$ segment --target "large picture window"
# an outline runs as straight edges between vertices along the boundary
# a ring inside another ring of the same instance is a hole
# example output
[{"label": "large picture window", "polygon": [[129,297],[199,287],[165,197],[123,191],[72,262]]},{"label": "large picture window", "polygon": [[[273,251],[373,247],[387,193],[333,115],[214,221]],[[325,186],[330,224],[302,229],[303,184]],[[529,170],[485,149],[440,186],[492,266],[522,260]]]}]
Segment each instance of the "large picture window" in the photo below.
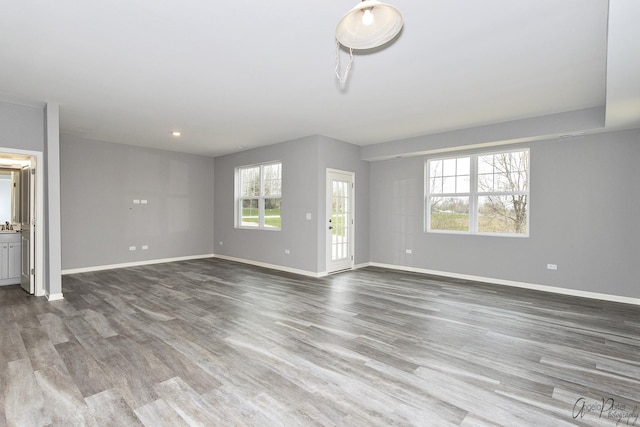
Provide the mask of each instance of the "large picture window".
[{"label": "large picture window", "polygon": [[236,227],[246,228],[281,229],[281,206],[282,166],[280,162],[240,167],[236,169]]},{"label": "large picture window", "polygon": [[426,163],[426,192],[425,203],[426,231],[431,232],[442,232],[528,236],[529,230],[529,149],[522,150],[477,154],[455,157],[429,159]]}]

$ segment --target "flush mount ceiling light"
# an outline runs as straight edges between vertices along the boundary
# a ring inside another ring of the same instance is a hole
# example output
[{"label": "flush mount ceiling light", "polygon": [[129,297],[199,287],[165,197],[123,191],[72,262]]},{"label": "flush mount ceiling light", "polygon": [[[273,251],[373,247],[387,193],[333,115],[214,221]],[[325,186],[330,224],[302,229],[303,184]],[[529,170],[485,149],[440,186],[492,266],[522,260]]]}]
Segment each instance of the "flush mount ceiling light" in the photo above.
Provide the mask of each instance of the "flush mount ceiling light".
[{"label": "flush mount ceiling light", "polygon": [[[353,49],[370,49],[378,47],[392,40],[401,31],[403,24],[403,17],[399,10],[393,6],[382,3],[377,0],[363,0],[341,18],[336,27],[336,74],[339,80],[344,84],[353,61]],[[350,52],[350,61],[346,68],[344,77],[340,77],[339,70],[339,50],[340,44],[348,48]]]},{"label": "flush mount ceiling light", "polygon": [[179,137],[183,134],[179,131],[173,131],[172,130],[171,135],[175,137]]}]

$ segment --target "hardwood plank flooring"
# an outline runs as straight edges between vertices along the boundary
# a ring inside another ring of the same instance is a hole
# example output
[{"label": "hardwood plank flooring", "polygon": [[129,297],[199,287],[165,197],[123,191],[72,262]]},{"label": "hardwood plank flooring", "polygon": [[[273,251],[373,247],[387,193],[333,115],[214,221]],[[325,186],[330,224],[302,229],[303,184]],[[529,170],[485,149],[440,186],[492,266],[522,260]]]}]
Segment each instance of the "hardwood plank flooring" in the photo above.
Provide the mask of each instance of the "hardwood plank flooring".
[{"label": "hardwood plank flooring", "polygon": [[63,276],[64,300],[52,302],[28,296],[17,286],[0,287],[0,427],[61,426],[316,426],[570,426],[640,426],[640,307],[377,268],[367,268],[316,279],[215,259],[206,259]]}]

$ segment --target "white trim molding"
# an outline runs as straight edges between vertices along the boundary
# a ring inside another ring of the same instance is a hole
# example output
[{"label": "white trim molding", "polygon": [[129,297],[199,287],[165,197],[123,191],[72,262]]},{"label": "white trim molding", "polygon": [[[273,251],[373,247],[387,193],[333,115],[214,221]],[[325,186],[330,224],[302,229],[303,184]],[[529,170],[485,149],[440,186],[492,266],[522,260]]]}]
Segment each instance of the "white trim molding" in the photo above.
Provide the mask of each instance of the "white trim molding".
[{"label": "white trim molding", "polygon": [[366,264],[359,264],[359,268],[370,266],[417,273],[428,274],[480,282],[540,291],[592,299],[637,305],[640,305],[640,298],[635,298],[616,295],[571,289],[546,285],[542,285],[508,280],[491,278],[433,270],[404,266],[371,262]]},{"label": "white trim molding", "polygon": [[91,272],[114,269],[148,265],[172,262],[190,260],[208,258],[213,258],[215,254],[202,254],[204,255],[199,255],[178,257],[132,262],[123,263],[88,267],[62,270],[62,275],[74,274],[87,272]]},{"label": "white trim molding", "polygon": [[[636,298],[586,291],[577,290],[559,287],[478,276],[404,266],[372,262],[356,264],[354,270],[370,266],[408,272],[434,275],[512,287],[534,290],[578,297],[608,301],[636,305],[640,306],[640,298]],[[216,254],[206,254],[204,255],[190,256],[143,261],[65,270],[61,271],[63,275],[130,267],[180,261],[209,258],[217,258],[301,275],[316,278],[326,277],[328,272],[314,272],[246,259]],[[63,300],[63,293],[46,295],[49,301]]]},{"label": "white trim molding", "polygon": [[48,292],[45,292],[45,296],[49,302],[63,300],[64,298],[62,293],[49,294]]},{"label": "white trim molding", "polygon": [[283,266],[256,261],[240,258],[233,257],[224,255],[214,255],[214,259],[215,258],[238,262],[251,265],[267,268],[302,275],[317,278],[322,277],[328,274],[325,272],[318,272],[318,273],[310,271],[291,268]]}]

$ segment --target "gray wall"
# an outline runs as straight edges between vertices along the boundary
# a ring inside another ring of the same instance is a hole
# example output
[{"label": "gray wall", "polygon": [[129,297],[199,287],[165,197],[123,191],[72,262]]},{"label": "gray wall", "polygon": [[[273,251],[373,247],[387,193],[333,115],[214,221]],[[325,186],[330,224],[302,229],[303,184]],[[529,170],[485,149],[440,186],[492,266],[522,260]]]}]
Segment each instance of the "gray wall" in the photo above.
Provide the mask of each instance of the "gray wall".
[{"label": "gray wall", "polygon": [[[55,220],[58,216],[60,201],[57,182],[60,168],[57,155],[58,145],[57,133],[59,125],[58,108],[56,104],[37,106],[28,106],[0,101],[0,147],[7,148],[40,152],[44,153],[44,159],[45,165],[36,165],[43,174],[44,190],[44,210],[46,218],[39,224],[44,224],[44,290],[46,294],[57,297],[61,295],[59,222]],[[50,221],[49,214],[54,217],[54,221]]]},{"label": "gray wall", "polygon": [[[598,134],[573,139],[540,141],[521,145],[531,148],[531,185],[530,238],[514,238],[424,233],[423,229],[424,167],[425,156],[380,161],[371,164],[371,215],[370,258],[372,262],[552,286],[585,291],[639,298],[640,256],[640,228],[637,221],[640,216],[640,171],[637,164],[640,159],[640,130]],[[545,269],[548,263],[558,264],[558,271]],[[412,249],[413,254],[407,255],[404,249]]]},{"label": "gray wall", "polygon": [[[326,167],[356,172],[356,219],[359,223],[356,227],[356,262],[365,262],[368,257],[368,200],[369,164],[360,160],[359,147],[321,136],[312,136],[265,147],[258,148],[216,158],[215,169],[215,254],[223,255],[315,273],[325,271],[325,187]],[[234,173],[235,167],[271,161],[281,161],[283,182],[282,195],[282,231],[234,229]],[[305,219],[307,212],[312,214],[312,220]],[[289,250],[291,254],[285,254],[285,249]]]},{"label": "gray wall", "polygon": [[33,107],[9,103],[0,101],[0,147],[43,152],[44,150],[44,114],[43,110],[44,106],[40,107]]},{"label": "gray wall", "polygon": [[[317,222],[318,202],[316,190],[319,181],[315,164],[318,154],[318,137],[309,137],[215,158],[215,209],[214,213],[215,253],[218,254],[307,271],[316,271],[317,247]],[[282,227],[281,231],[234,229],[234,176],[236,167],[273,161],[282,161]],[[312,213],[312,220],[306,220],[306,213]],[[289,249],[290,254],[284,254],[284,249]]]},{"label": "gray wall", "polygon": [[[356,263],[373,262],[640,298],[636,277],[640,277],[640,227],[636,226],[640,211],[640,167],[640,129],[561,140],[551,140],[522,144],[531,148],[531,237],[517,238],[431,234],[423,233],[424,155],[368,163],[359,159],[407,153],[404,145],[378,153],[318,135],[212,159],[203,157],[86,140],[64,135],[61,142],[62,269],[70,269],[214,253],[312,272],[325,271],[325,168],[356,171]],[[234,229],[234,167],[277,160],[283,161],[283,228],[281,232]],[[44,109],[0,102],[0,147],[45,152]],[[436,135],[419,149],[439,150]],[[132,199],[148,199],[148,205],[133,205]],[[558,271],[546,270],[546,263],[558,264]],[[140,251],[142,244],[149,244],[149,251]],[[133,244],[139,248],[134,253],[127,249]],[[306,220],[306,213],[312,213],[312,220]],[[394,147],[392,142],[380,147]]]},{"label": "gray wall", "polygon": [[[213,214],[214,158],[89,140],[62,134],[61,141],[62,269],[88,268],[122,263],[211,254],[213,253]],[[134,204],[133,199],[148,200],[148,204]],[[141,245],[149,245],[149,250],[141,250]],[[129,246],[137,246],[137,251],[129,251]]]}]

